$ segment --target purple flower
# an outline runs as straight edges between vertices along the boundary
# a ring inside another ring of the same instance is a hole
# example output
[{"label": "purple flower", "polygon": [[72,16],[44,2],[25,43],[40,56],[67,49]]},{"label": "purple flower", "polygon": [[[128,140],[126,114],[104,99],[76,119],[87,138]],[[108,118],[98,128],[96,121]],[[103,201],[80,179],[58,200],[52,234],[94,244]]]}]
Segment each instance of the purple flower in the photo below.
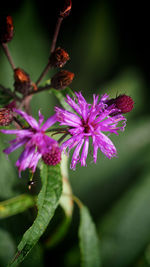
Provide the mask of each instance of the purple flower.
[{"label": "purple flower", "polygon": [[44,119],[43,115],[42,115],[39,110],[39,122],[38,122],[31,116],[30,116],[24,112],[23,111],[14,109],[15,112],[25,119],[28,123],[30,127],[26,129],[22,129],[18,130],[19,129],[11,130],[3,130],[5,129],[0,130],[2,133],[9,134],[15,134],[16,138],[10,141],[10,147],[6,148],[3,152],[7,154],[9,154],[18,148],[24,145],[25,147],[24,151],[21,154],[19,158],[16,163],[16,165],[18,168],[19,172],[19,176],[20,176],[22,169],[23,171],[27,168],[31,169],[33,173],[34,172],[35,172],[36,167],[40,158],[44,155],[48,153],[56,147],[58,148],[58,144],[57,141],[51,138],[45,134],[45,131],[56,122],[56,115],[55,115],[51,117],[42,125],[41,125]]},{"label": "purple flower", "polygon": [[[64,125],[68,126],[68,131],[71,136],[68,140],[62,143],[61,148],[62,150],[66,151],[67,148],[69,153],[71,149],[75,148],[72,159],[71,166],[72,169],[75,169],[77,163],[80,162],[82,167],[86,165],[86,160],[88,153],[90,137],[92,138],[93,150],[93,159],[96,164],[98,148],[109,158],[116,156],[117,152],[115,147],[111,140],[102,132],[105,132],[109,134],[112,133],[118,134],[118,130],[124,130],[126,120],[124,116],[119,114],[112,116],[110,115],[115,112],[119,110],[113,105],[109,106],[105,103],[109,95],[105,94],[101,97],[100,101],[98,101],[99,96],[93,95],[93,104],[88,104],[80,92],[75,94],[77,99],[70,98],[68,94],[66,101],[73,110],[73,112],[68,111],[57,107],[55,108],[57,117],[57,119],[60,123],[60,125]],[[120,126],[117,125],[120,121],[122,122]]]}]

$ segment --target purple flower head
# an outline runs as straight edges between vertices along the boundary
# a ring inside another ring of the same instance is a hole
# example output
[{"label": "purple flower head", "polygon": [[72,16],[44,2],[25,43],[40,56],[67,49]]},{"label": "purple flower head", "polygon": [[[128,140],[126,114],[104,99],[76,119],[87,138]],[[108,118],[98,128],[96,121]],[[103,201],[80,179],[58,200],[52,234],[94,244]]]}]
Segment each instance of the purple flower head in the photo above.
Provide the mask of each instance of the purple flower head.
[{"label": "purple flower head", "polygon": [[[55,108],[57,117],[57,119],[60,123],[60,125],[64,125],[69,126],[69,132],[71,136],[68,140],[62,143],[61,148],[62,150],[66,151],[67,148],[69,153],[71,149],[75,148],[72,159],[71,166],[72,169],[75,169],[77,163],[80,162],[82,167],[86,165],[86,159],[88,154],[89,144],[90,138],[92,138],[93,152],[93,159],[96,164],[98,148],[109,158],[116,156],[117,152],[115,147],[111,140],[106,136],[105,132],[109,134],[112,133],[118,134],[118,130],[124,130],[126,120],[124,116],[120,114],[114,116],[110,116],[111,113],[119,110],[113,105],[109,106],[105,103],[109,95],[104,94],[98,102],[99,96],[93,95],[93,104],[88,104],[80,92],[75,94],[76,98],[72,99],[68,94],[66,101],[73,110],[73,112],[68,111],[57,107]],[[117,123],[122,122],[120,126]]]},{"label": "purple flower head", "polygon": [[7,134],[15,134],[16,138],[10,141],[10,147],[6,148],[3,152],[7,154],[9,154],[18,148],[24,145],[25,147],[24,151],[21,154],[19,158],[16,163],[16,167],[17,166],[19,171],[19,175],[20,175],[22,170],[24,171],[27,167],[33,171],[31,172],[35,172],[36,167],[40,158],[46,153],[46,154],[54,148],[58,147],[58,145],[57,141],[51,138],[45,134],[45,131],[56,122],[56,115],[51,116],[42,126],[42,123],[44,119],[43,115],[42,115],[39,110],[39,122],[38,122],[31,116],[20,110],[14,109],[15,112],[25,119],[28,123],[30,127],[26,129],[25,129],[6,130],[2,129],[1,132]]}]

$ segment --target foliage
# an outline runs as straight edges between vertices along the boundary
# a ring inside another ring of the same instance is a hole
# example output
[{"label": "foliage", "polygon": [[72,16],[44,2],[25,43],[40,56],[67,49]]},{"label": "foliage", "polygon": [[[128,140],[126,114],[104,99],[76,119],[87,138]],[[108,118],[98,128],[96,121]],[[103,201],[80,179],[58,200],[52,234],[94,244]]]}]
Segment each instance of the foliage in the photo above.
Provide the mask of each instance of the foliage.
[{"label": "foliage", "polygon": [[[42,164],[35,174],[35,185],[28,191],[28,183],[30,174],[26,171],[19,180],[15,164],[18,154],[14,152],[8,159],[0,152],[0,168],[1,172],[0,187],[0,267],[9,266],[16,266],[21,263],[23,267],[46,266],[46,260],[51,261],[55,260],[57,266],[66,267],[76,267],[80,265],[88,267],[102,266],[107,267],[150,266],[150,253],[149,249],[150,237],[150,217],[149,209],[150,191],[149,174],[150,143],[149,134],[150,128],[149,99],[145,80],[140,68],[133,64],[124,64],[119,60],[121,45],[118,41],[117,31],[119,26],[115,22],[115,15],[111,9],[111,5],[97,1],[89,6],[83,16],[80,17],[80,24],[74,25],[74,35],[72,28],[67,25],[67,19],[65,20],[63,36],[59,40],[59,45],[68,47],[71,52],[71,62],[67,63],[76,75],[71,87],[83,91],[89,100],[93,92],[100,94],[107,92],[112,97],[125,93],[133,97],[135,103],[135,107],[132,113],[127,115],[128,122],[126,130],[122,135],[112,138],[116,145],[118,152],[118,157],[110,161],[99,153],[97,164],[93,164],[89,158],[86,168],[78,167],[76,171],[69,170],[68,163],[64,157],[60,165],[49,167]],[[17,65],[22,67],[30,73],[32,81],[36,80],[45,64],[49,50],[49,38],[46,34],[45,24],[39,18],[34,2],[25,0],[18,12],[14,13],[14,18],[16,31],[13,39],[9,45],[10,50]],[[31,101],[32,116],[37,117],[39,108],[47,119],[53,112],[53,108],[56,104],[68,109],[68,105],[63,101],[66,94],[75,95],[69,87],[61,91],[53,89],[48,92],[44,91],[34,95]],[[0,83],[13,91],[13,77],[11,69],[0,49]],[[5,95],[0,87],[0,108],[11,101],[11,95]],[[1,135],[0,146],[1,152],[6,146],[9,139]],[[74,201],[78,203],[79,215],[74,206]],[[78,196],[88,207],[76,199],[74,195]],[[130,62],[128,53],[126,61]],[[52,69],[49,74],[56,72]],[[50,78],[47,74],[46,79]]]}]

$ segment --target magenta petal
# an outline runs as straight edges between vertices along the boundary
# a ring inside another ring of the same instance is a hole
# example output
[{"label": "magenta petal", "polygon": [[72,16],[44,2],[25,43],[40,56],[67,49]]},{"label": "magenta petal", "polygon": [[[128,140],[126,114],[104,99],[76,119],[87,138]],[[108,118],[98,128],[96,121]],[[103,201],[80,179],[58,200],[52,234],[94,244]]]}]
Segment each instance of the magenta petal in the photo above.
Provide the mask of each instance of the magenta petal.
[{"label": "magenta petal", "polygon": [[79,93],[76,93],[77,99],[78,97],[78,101],[81,111],[82,109],[82,116],[84,120],[86,120],[88,115],[89,107],[90,106],[86,101],[82,95],[80,91]]},{"label": "magenta petal", "polygon": [[105,93],[106,94],[102,95],[100,102],[105,102],[109,97],[110,96]]},{"label": "magenta petal", "polygon": [[43,121],[44,121],[44,117],[41,113],[39,109],[39,125],[40,127]]},{"label": "magenta petal", "polygon": [[30,170],[31,168],[34,173],[37,166],[39,160],[42,156],[42,154],[38,152],[35,152],[30,162],[29,166]]},{"label": "magenta petal", "polygon": [[26,148],[22,153],[16,163],[17,168],[18,166],[19,172],[19,177],[20,175],[22,170],[24,170],[29,167],[30,163],[31,160],[34,154],[35,148],[33,147],[29,148]]},{"label": "magenta petal", "polygon": [[72,110],[73,109],[80,115],[82,116],[82,111],[78,104],[75,102],[75,98],[74,100],[72,99],[71,98],[68,94],[67,96],[67,99],[64,100],[71,106]]},{"label": "magenta petal", "polygon": [[61,147],[60,147],[62,151],[64,151],[71,146],[71,145],[74,141],[74,137],[70,138],[66,141],[62,143]]},{"label": "magenta petal", "polygon": [[21,110],[14,109],[14,111],[24,118],[32,128],[37,129],[39,128],[39,126],[36,120],[31,116]]},{"label": "magenta petal", "polygon": [[57,117],[57,120],[62,124],[60,125],[65,125],[67,124],[68,126],[77,127],[81,126],[82,122],[81,123],[81,118],[75,114],[69,111],[64,110],[56,107],[55,109]]},{"label": "magenta petal", "polygon": [[82,152],[81,157],[81,161],[80,159],[81,163],[81,166],[85,166],[86,164],[86,159],[88,154],[89,142],[89,138],[86,138],[85,141]]},{"label": "magenta petal", "polygon": [[[84,98],[80,91],[79,93],[75,92],[76,98],[71,99],[68,95],[66,101],[75,112],[71,112],[59,108],[55,108],[58,120],[60,123],[60,125],[64,125],[69,126],[68,132],[70,133],[71,137],[61,145],[61,149],[66,150],[68,147],[68,152],[75,147],[71,165],[74,170],[76,165],[80,161],[82,166],[86,166],[86,159],[88,154],[89,142],[90,137],[93,141],[93,159],[96,164],[98,148],[109,158],[116,156],[117,152],[115,147],[110,139],[105,135],[101,132],[108,132],[108,134],[113,133],[118,134],[118,130],[124,130],[126,120],[124,116],[119,114],[111,116],[113,112],[116,112],[116,107],[113,105],[109,106],[105,103],[109,96],[106,94],[103,95],[99,102],[99,96],[94,94],[93,97],[93,104],[89,104]],[[85,142],[82,151],[80,158],[79,153],[83,144],[83,139]]]},{"label": "magenta petal", "polygon": [[4,153],[9,154],[20,147],[20,146],[24,145],[27,141],[27,138],[26,138],[22,139],[22,140],[17,142],[13,144],[9,147],[3,150]]},{"label": "magenta petal", "polygon": [[54,115],[49,118],[48,119],[43,125],[41,128],[42,131],[44,131],[48,129],[50,127],[57,122],[57,118],[56,114]]},{"label": "magenta petal", "polygon": [[116,156],[117,152],[115,147],[111,140],[105,135],[102,133],[97,136],[96,137],[96,142],[100,149],[108,158],[112,158],[112,157]]},{"label": "magenta petal", "polygon": [[93,155],[94,163],[96,163],[97,159],[98,146],[96,140],[95,142],[96,137],[94,135],[93,137]]},{"label": "magenta petal", "polygon": [[39,123],[32,117],[20,110],[14,109],[14,112],[18,113],[20,115],[27,121],[30,126],[28,129],[12,130],[8,130],[4,129],[0,131],[1,132],[7,134],[15,134],[16,138],[10,141],[9,140],[10,146],[3,151],[7,154],[8,154],[12,152],[18,148],[24,145],[25,145],[25,149],[24,149],[16,163],[17,168],[18,167],[19,171],[19,175],[21,175],[21,171],[27,169],[25,168],[30,168],[34,172],[38,163],[39,159],[42,157],[42,153],[48,152],[48,151],[52,149],[53,146],[58,146],[58,142],[45,134],[45,130],[55,123],[57,120],[55,115],[49,118],[41,128],[40,127],[43,122],[44,118],[40,111],[39,112]]},{"label": "magenta petal", "polygon": [[78,135],[71,137],[71,138],[62,144],[62,148],[64,145],[64,143],[68,146],[69,151],[77,145],[79,144],[77,143],[81,142],[79,141],[83,139],[84,140],[83,136],[85,135],[81,134],[79,135]]},{"label": "magenta petal", "polygon": [[82,139],[78,144],[75,149],[72,157],[71,166],[72,169],[75,170],[76,165],[80,158],[79,155],[80,151],[84,141],[84,139]]},{"label": "magenta petal", "polygon": [[31,131],[29,130],[6,130],[8,129],[4,130],[6,129],[1,129],[0,132],[4,133],[5,134],[15,134],[21,136],[19,137],[26,135],[32,135]]}]

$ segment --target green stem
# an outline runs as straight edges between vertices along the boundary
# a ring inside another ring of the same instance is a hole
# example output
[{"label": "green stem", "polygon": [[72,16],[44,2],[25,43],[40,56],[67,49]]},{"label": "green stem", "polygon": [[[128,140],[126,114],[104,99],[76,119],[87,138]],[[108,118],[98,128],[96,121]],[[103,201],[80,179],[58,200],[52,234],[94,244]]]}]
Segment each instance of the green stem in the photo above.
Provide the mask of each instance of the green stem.
[{"label": "green stem", "polygon": [[77,204],[79,208],[82,208],[83,206],[83,204],[79,198],[72,194],[63,193],[64,196],[68,196],[68,197],[72,198],[73,201]]},{"label": "green stem", "polygon": [[30,91],[27,96],[39,93],[40,92],[45,91],[51,89],[52,89],[51,83],[50,85],[47,85],[43,87],[39,87],[36,91],[34,90]]},{"label": "green stem", "polygon": [[47,73],[51,67],[50,63],[48,62],[41,74],[37,81],[36,82],[36,86],[40,83],[43,78]]}]

